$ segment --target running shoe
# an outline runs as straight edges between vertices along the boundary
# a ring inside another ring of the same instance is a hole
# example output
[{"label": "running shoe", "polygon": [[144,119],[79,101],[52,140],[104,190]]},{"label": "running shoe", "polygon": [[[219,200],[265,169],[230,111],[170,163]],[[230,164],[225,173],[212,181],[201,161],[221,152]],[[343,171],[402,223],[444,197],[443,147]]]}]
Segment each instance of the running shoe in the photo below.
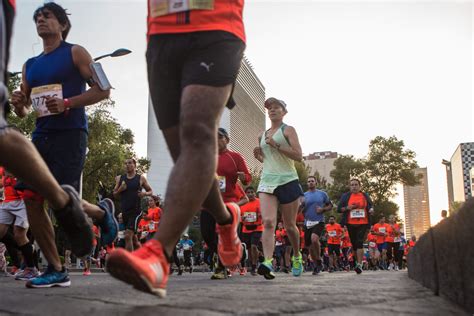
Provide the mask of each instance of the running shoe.
[{"label": "running shoe", "polygon": [[91,273],[90,269],[84,269],[83,274],[84,276],[88,276],[92,274]]},{"label": "running shoe", "polygon": [[67,270],[63,267],[62,271],[56,271],[52,265],[48,265],[47,269],[41,274],[37,277],[30,280],[26,283],[26,287],[31,288],[47,288],[56,286],[63,287],[69,287],[71,283],[68,274]]},{"label": "running shoe", "polygon": [[301,252],[298,257],[292,256],[292,275],[296,277],[301,275],[303,271],[303,262]]},{"label": "running shoe", "polygon": [[34,267],[32,268],[26,268],[22,271],[19,273],[15,275],[15,280],[20,280],[27,281],[31,279],[35,278],[39,276],[39,271]]},{"label": "running shoe", "polygon": [[238,205],[234,203],[226,203],[227,208],[231,214],[232,218],[232,224],[222,225],[217,224],[216,230],[218,234],[218,252],[219,258],[224,266],[233,266],[238,264],[241,260],[243,251],[242,244],[237,234],[237,231],[240,219],[240,209]]},{"label": "running shoe", "polygon": [[358,265],[357,263],[354,270],[357,274],[361,274],[363,270],[362,269],[362,265],[358,263]]},{"label": "running shoe", "polygon": [[124,249],[120,248],[111,253],[107,265],[107,269],[112,276],[127,283],[132,285],[135,289],[162,297],[166,297],[166,285],[168,280],[169,264],[160,242],[152,238],[144,244],[141,248],[133,252],[129,252]]},{"label": "running shoe", "polygon": [[83,210],[81,200],[73,187],[69,185],[61,185],[62,189],[69,195],[70,200],[64,208],[59,210],[53,210],[55,217],[60,225],[63,229],[68,239],[71,243],[72,251],[77,257],[83,257],[91,253],[94,235]]},{"label": "running shoe", "polygon": [[115,207],[113,202],[110,198],[105,198],[98,203],[98,205],[104,212],[104,216],[102,220],[98,224],[101,230],[100,233],[101,245],[109,245],[113,243],[116,239],[118,235],[119,227],[118,221],[115,217]]},{"label": "running shoe", "polygon": [[228,277],[226,269],[222,267],[217,267],[211,277],[211,280],[220,280],[227,279]]},{"label": "running shoe", "polygon": [[240,274],[241,276],[245,276],[247,273],[247,269],[244,267],[243,267],[238,270],[240,270]]},{"label": "running shoe", "polygon": [[395,265],[394,270],[395,271],[399,271],[399,269],[398,265]]},{"label": "running shoe", "polygon": [[258,275],[256,269],[253,267],[252,266],[251,272],[250,272],[252,276],[257,276]]},{"label": "running shoe", "polygon": [[265,279],[270,280],[274,279],[275,277],[275,275],[273,271],[273,266],[271,260],[267,260],[259,264],[257,271],[259,275],[263,275]]}]

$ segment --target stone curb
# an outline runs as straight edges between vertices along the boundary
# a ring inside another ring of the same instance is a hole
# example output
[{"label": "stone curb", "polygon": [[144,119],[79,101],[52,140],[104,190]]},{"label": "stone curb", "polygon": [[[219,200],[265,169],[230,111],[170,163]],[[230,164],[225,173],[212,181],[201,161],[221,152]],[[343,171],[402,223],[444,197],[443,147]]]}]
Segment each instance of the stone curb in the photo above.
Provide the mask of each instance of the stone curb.
[{"label": "stone curb", "polygon": [[443,296],[457,303],[469,312],[474,314],[474,198],[469,198],[457,213],[449,217],[430,229],[420,237],[417,243],[408,256],[408,273],[409,277],[430,289],[437,295]]}]

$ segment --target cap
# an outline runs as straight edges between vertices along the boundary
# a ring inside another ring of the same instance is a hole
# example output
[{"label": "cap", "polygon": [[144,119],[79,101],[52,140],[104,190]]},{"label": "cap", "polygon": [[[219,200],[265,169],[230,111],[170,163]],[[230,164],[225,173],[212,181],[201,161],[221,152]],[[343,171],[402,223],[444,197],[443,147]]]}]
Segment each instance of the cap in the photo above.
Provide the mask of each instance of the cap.
[{"label": "cap", "polygon": [[278,98],[271,97],[267,99],[264,104],[265,108],[269,108],[271,104],[276,103],[278,103],[287,113],[287,104],[282,100],[276,99]]},{"label": "cap", "polygon": [[227,138],[228,140],[229,138],[229,136],[227,131],[225,130],[227,129],[222,128],[218,128],[218,134],[223,136]]}]

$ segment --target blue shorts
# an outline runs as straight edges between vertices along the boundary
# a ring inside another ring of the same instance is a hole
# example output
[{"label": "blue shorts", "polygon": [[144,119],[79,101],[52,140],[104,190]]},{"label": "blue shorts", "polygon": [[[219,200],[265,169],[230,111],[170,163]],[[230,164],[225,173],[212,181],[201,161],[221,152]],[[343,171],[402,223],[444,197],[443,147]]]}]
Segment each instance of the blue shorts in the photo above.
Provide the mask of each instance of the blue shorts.
[{"label": "blue shorts", "polygon": [[[37,136],[33,139],[33,143],[56,180],[60,185],[67,184],[72,186],[79,192],[80,181],[82,172],[84,167],[87,144],[87,133],[83,130],[75,129],[73,130],[65,130],[50,134]],[[22,190],[28,189],[34,191],[36,191],[20,180],[15,189]]]},{"label": "blue shorts", "polygon": [[280,204],[288,204],[298,199],[299,197],[304,195],[303,191],[299,182],[299,180],[294,180],[290,182],[279,186],[273,191],[273,195],[276,196]]},{"label": "blue shorts", "polygon": [[380,253],[382,253],[382,250],[387,250],[387,244],[385,241],[384,243],[378,244],[377,243],[377,247]]}]

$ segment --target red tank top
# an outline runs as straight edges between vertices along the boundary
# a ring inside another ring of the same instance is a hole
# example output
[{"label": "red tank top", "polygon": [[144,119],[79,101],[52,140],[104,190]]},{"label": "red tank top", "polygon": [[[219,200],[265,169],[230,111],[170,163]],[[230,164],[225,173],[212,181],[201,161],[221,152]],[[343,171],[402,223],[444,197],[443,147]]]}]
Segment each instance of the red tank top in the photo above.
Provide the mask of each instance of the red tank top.
[{"label": "red tank top", "polygon": [[5,196],[4,202],[10,202],[20,200],[22,199],[22,195],[20,191],[15,190],[15,186],[17,182],[17,179],[13,177],[4,175],[2,179],[2,183],[4,188],[4,198]]}]

